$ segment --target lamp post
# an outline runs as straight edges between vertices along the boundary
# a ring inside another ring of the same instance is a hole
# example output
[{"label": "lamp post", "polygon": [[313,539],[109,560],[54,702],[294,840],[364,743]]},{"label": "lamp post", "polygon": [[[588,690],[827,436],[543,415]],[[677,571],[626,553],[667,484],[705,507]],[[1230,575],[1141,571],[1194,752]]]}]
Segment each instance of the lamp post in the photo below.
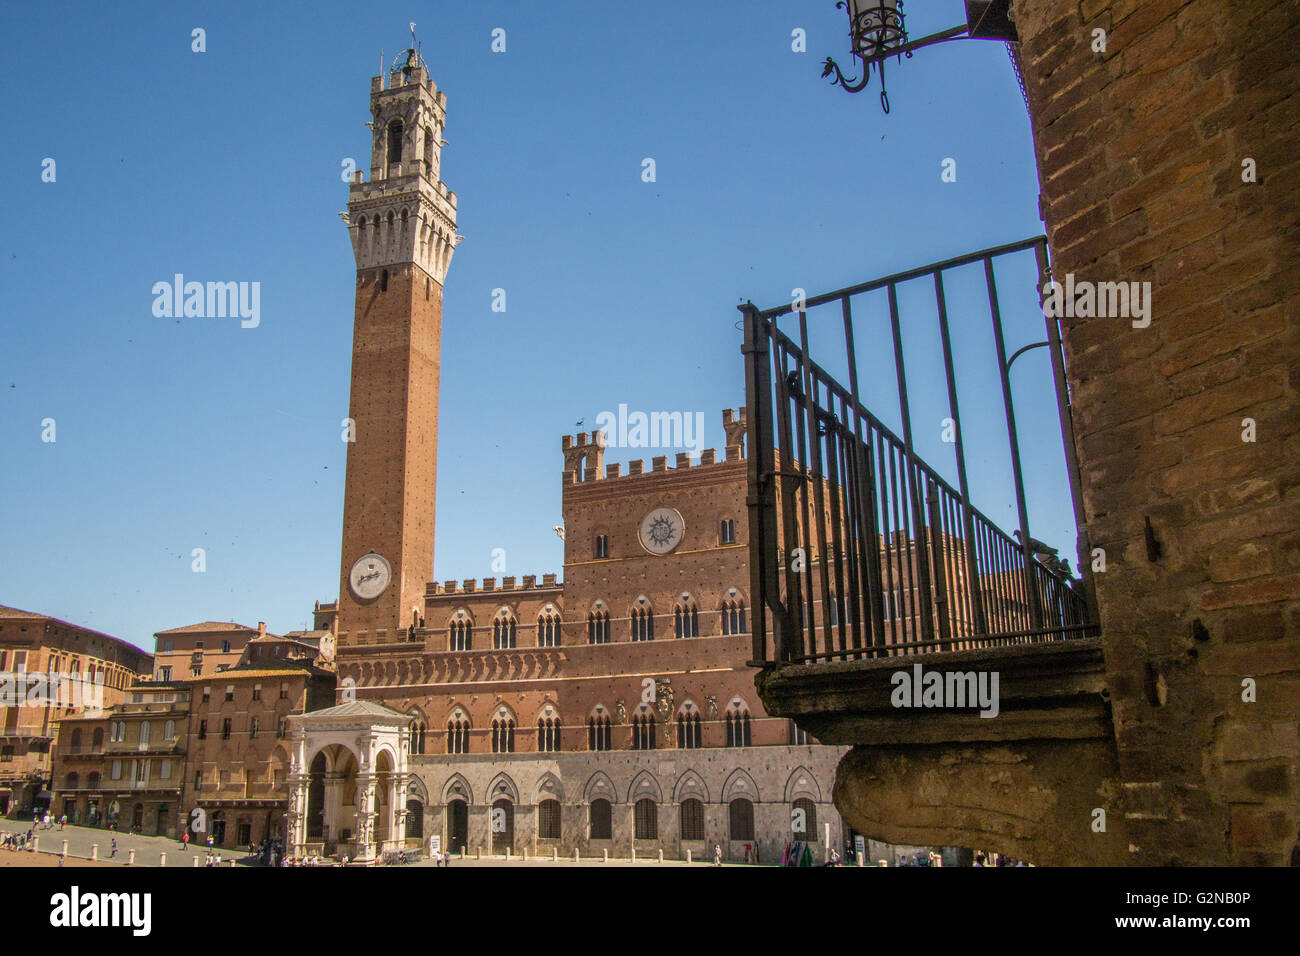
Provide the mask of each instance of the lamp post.
[{"label": "lamp post", "polygon": [[889,101],[884,85],[884,61],[892,56],[912,56],[914,50],[945,41],[966,38],[977,38],[1019,42],[1008,0],[965,0],[967,23],[914,40],[909,40],[906,29],[903,0],[838,0],[836,6],[847,11],[850,24],[851,55],[858,61],[861,71],[860,79],[848,79],[832,57],[825,60],[822,77],[834,75],[836,84],[853,94],[867,88],[872,66],[880,73],[882,111],[889,113]]}]

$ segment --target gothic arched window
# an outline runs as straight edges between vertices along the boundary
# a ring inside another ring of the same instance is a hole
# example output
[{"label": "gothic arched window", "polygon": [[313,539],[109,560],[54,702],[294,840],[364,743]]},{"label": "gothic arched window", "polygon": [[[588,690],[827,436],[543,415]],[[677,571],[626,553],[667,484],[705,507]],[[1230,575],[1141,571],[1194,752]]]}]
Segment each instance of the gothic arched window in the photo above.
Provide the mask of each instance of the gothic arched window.
[{"label": "gothic arched window", "polygon": [[608,800],[601,798],[597,798],[590,803],[590,840],[607,840],[612,839],[612,807]]},{"label": "gothic arched window", "polygon": [[632,719],[632,750],[648,750],[655,749],[656,744],[655,737],[655,721],[652,714],[637,714]]},{"label": "gothic arched window", "polygon": [[641,840],[653,840],[658,839],[657,828],[657,805],[653,799],[644,798],[637,801],[634,808],[634,838]]},{"label": "gothic arched window", "polygon": [[409,715],[413,718],[409,731],[409,752],[414,755],[425,754],[425,746],[426,724],[418,710],[412,710]]},{"label": "gothic arched window", "polygon": [[674,611],[675,625],[675,633],[677,638],[687,638],[699,636],[698,621],[698,610],[693,600],[686,599],[683,603],[676,606]]},{"label": "gothic arched window", "polygon": [[493,649],[512,649],[516,647],[516,622],[513,616],[503,609],[493,621]]},{"label": "gothic arched window", "polygon": [[561,638],[560,619],[558,615],[544,612],[538,619],[537,629],[538,633],[538,646],[545,647],[555,647],[561,645]]},{"label": "gothic arched window", "polygon": [[449,649],[455,651],[466,651],[472,649],[472,624],[468,619],[459,617],[449,624]]},{"label": "gothic arched window", "polygon": [[464,754],[470,752],[470,725],[468,720],[453,718],[448,725],[448,743],[447,752],[451,754]]},{"label": "gothic arched window", "polygon": [[681,840],[701,841],[705,839],[704,808],[702,801],[696,798],[687,798],[681,802],[679,809]]},{"label": "gothic arched window", "polygon": [[611,749],[610,744],[611,735],[610,731],[611,725],[608,716],[588,718],[588,737],[589,751],[607,751]]},{"label": "gothic arched window", "polygon": [[678,732],[678,746],[682,749],[697,749],[702,747],[701,719],[698,711],[688,713],[680,713],[677,718]]},{"label": "gothic arched window", "polygon": [[492,752],[497,753],[513,753],[515,749],[515,722],[511,717],[493,719],[492,725]]},{"label": "gothic arched window", "polygon": [[403,135],[403,125],[401,120],[394,120],[388,125],[387,160],[389,165],[402,163]]},{"label": "gothic arched window", "polygon": [[730,707],[725,715],[726,725],[727,747],[746,747],[752,745],[751,722],[747,708],[743,705]]},{"label": "gothic arched window", "polygon": [[551,717],[538,719],[538,752],[558,752],[561,748],[561,724],[559,719]]},{"label": "gothic arched window", "polygon": [[722,605],[722,634],[727,635],[737,635],[746,633],[745,610],[743,601],[737,600],[729,600]]},{"label": "gothic arched window", "polygon": [[558,800],[552,799],[544,799],[538,805],[538,838],[558,840],[561,838],[561,806]]},{"label": "gothic arched window", "polygon": [[731,801],[729,805],[729,837],[731,841],[754,841],[754,809],[753,804],[748,798],[738,798]]},{"label": "gothic arched window", "polygon": [[644,607],[638,607],[631,610],[631,640],[635,642],[649,641],[654,639],[653,616],[651,609]]},{"label": "gothic arched window", "polygon": [[607,611],[592,611],[588,617],[588,632],[589,644],[608,644],[610,640],[609,615]]}]

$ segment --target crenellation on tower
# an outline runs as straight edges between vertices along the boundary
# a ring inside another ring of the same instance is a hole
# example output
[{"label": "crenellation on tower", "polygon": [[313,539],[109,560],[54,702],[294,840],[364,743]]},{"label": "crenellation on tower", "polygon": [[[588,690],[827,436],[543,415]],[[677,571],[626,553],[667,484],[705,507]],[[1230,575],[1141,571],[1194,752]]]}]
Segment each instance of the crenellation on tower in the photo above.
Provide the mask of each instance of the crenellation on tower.
[{"label": "crenellation on tower", "polygon": [[599,480],[603,478],[606,436],[604,431],[597,430],[589,436],[584,431],[576,436],[564,435],[561,440],[561,448],[565,463],[563,473],[573,475],[573,479],[566,479],[565,483]]},{"label": "crenellation on tower", "polygon": [[726,437],[726,460],[731,461],[740,459],[744,457],[744,440],[747,429],[747,409],[743,406],[735,411],[729,408],[723,410],[723,426]]},{"label": "crenellation on tower", "polygon": [[456,197],[439,178],[442,137],[446,121],[445,96],[427,76],[427,68],[414,50],[406,50],[404,67],[390,73],[387,87],[375,76],[371,83],[372,149],[369,183],[358,176],[350,186],[347,221],[358,270],[380,268],[406,262],[414,262],[438,284],[444,282],[453,253],[461,238],[456,232]]},{"label": "crenellation on tower", "polygon": [[598,431],[589,436],[585,433],[561,436],[561,450],[565,460],[561,484],[565,486],[586,484],[597,479],[606,480],[638,477],[643,475],[731,464],[744,459],[744,437],[747,426],[745,409],[723,409],[722,420],[728,443],[723,460],[719,460],[717,448],[702,449],[697,457],[689,451],[674,452],[671,468],[667,455],[655,456],[649,461],[649,469],[645,460],[630,460],[625,474],[621,463],[614,462],[605,464],[603,460],[607,442],[604,431]]}]

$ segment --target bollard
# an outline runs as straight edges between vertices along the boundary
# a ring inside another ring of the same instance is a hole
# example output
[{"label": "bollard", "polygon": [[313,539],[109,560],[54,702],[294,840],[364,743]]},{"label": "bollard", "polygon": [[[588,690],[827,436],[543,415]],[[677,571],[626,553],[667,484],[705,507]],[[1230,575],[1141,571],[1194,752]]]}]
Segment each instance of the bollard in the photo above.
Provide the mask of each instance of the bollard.
[{"label": "bollard", "polygon": [[505,859],[509,861],[512,857],[512,849],[509,845],[505,849]]},{"label": "bollard", "polygon": [[685,860],[687,864],[692,863],[692,851],[688,848],[686,851],[686,855]]},{"label": "bollard", "polygon": [[603,856],[602,862],[607,863],[609,857],[608,848],[604,848],[602,852]]},{"label": "bollard", "polygon": [[630,862],[635,863],[637,858],[636,855],[635,846],[633,845],[630,851]]},{"label": "bollard", "polygon": [[135,861],[135,849],[133,848],[128,851],[128,856],[127,865],[133,865]]},{"label": "bollard", "polygon": [[553,862],[558,861],[558,849],[553,846],[552,854],[552,858]]},{"label": "bollard", "polygon": [[664,856],[662,848],[660,848],[657,855],[658,857],[657,863],[663,864]]},{"label": "bollard", "polygon": [[481,854],[482,850],[481,846],[477,846],[476,849],[476,857],[475,855],[476,860],[481,860]]},{"label": "bollard", "polygon": [[160,852],[159,867],[166,867],[166,851]]},{"label": "bollard", "polygon": [[528,850],[526,846],[522,850],[522,860],[527,862],[528,858]]},{"label": "bollard", "polygon": [[200,864],[197,854],[193,858],[193,867],[197,868]]},{"label": "bollard", "polygon": [[31,852],[38,852],[39,844],[39,836],[33,836],[31,843]]},{"label": "bollard", "polygon": [[576,863],[580,862],[580,851],[578,847],[575,847],[574,852],[574,862]]},{"label": "bollard", "polygon": [[62,841],[62,847],[60,855],[62,858],[66,859],[68,850],[68,842],[66,839]]},{"label": "bollard", "polygon": [[463,844],[460,849],[460,857],[462,861],[466,858],[467,848]]},{"label": "bollard", "polygon": [[93,844],[92,843],[90,859],[94,861],[98,860],[98,851],[99,847],[97,843]]}]

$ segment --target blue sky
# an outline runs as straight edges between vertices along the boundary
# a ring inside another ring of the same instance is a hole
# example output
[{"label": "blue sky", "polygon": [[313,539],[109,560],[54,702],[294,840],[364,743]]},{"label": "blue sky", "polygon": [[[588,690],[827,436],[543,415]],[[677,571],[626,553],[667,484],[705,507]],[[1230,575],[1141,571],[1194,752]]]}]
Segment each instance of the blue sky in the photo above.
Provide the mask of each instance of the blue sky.
[{"label": "blue sky", "polygon": [[[846,17],[831,1],[769,2],[565,3],[8,3],[0,11],[6,211],[0,259],[0,602],[56,616],[152,647],[152,632],[205,619],[267,622],[274,632],[308,625],[313,600],[337,597],[352,321],[354,261],[339,213],[348,201],[340,164],[349,157],[368,170],[369,79],[406,44],[412,19],[435,80],[449,99],[442,177],[458,195],[460,244],[445,285],[435,579],[490,575],[493,548],[505,548],[508,575],[561,570],[559,438],[613,409],[704,411],[708,448],[723,445],[720,409],[744,403],[736,304],[779,305],[799,286],[812,294],[1041,232],[1029,120],[1002,43],[944,43],[887,68],[892,114],[882,115],[875,85],[852,97],[819,78],[825,55],[847,61]],[[959,368],[977,504],[1012,528],[1000,392],[983,363],[988,320],[976,292],[955,292]],[[1017,410],[1023,421],[1034,533],[1072,553],[1073,535],[1044,350],[1016,362]],[[261,283],[261,325],[243,330],[236,319],[156,319],[150,287],[175,275]],[[943,394],[942,367],[924,358],[931,333],[923,304],[906,333],[916,411]],[[1029,272],[1009,282],[1009,349],[1043,337]],[[913,37],[961,22],[961,0],[908,4]],[[890,376],[885,341],[858,360]],[[888,378],[871,408],[894,422]],[[648,459],[657,449],[612,449],[607,460]],[[192,548],[206,549],[207,572],[191,572]],[[492,29],[506,30],[506,53],[491,52]],[[806,30],[807,53],[791,52],[793,29]],[[957,182],[941,182],[941,162],[956,159]],[[507,312],[492,312],[492,289],[506,289]],[[191,52],[193,28],[206,30],[206,53]],[[643,158],[655,159],[657,182],[641,181]],[[41,182],[45,157],[56,160],[57,181]],[[56,442],[41,441],[43,419],[55,419]]]}]

